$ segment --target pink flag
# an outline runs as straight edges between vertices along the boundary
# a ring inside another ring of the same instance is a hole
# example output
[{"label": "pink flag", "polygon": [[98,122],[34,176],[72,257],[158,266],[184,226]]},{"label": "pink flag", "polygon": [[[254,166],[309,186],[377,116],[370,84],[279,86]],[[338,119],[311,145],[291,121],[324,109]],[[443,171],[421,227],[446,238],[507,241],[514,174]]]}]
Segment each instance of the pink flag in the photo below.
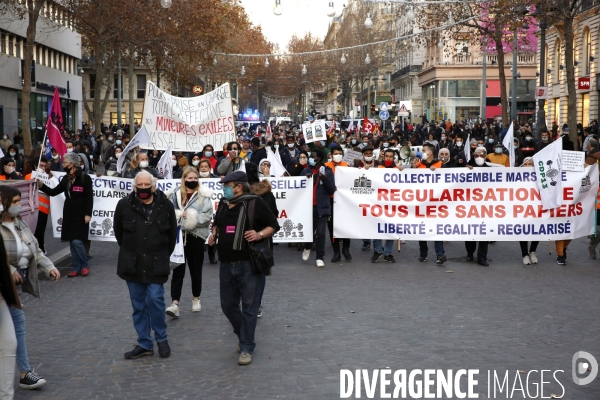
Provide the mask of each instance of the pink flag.
[{"label": "pink flag", "polygon": [[53,98],[46,126],[46,134],[51,146],[57,151],[60,156],[63,156],[66,152],[66,144],[61,132],[64,130],[64,123],[59,95],[58,86],[55,89]]}]

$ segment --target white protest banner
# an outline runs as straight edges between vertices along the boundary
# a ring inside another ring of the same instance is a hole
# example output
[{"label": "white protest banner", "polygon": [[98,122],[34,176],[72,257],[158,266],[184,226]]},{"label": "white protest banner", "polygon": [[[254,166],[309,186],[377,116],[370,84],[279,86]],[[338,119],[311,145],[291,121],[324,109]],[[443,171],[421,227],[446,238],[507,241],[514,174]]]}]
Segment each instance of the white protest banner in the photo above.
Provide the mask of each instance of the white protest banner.
[{"label": "white protest banner", "polygon": [[146,94],[143,115],[143,125],[148,130],[151,140],[147,148],[165,150],[171,145],[173,152],[199,152],[205,145],[210,144],[216,149],[221,149],[224,144],[236,140],[232,103],[229,83],[226,83],[212,91],[200,96],[185,98],[170,95],[160,89],[153,83],[148,81],[146,87]]},{"label": "white protest banner", "polygon": [[562,169],[565,171],[575,171],[579,172],[584,171],[585,152],[581,151],[573,151],[563,150],[561,156],[562,154]]},{"label": "white protest banner", "polygon": [[562,140],[557,140],[537,153],[533,155],[533,162],[534,168],[537,174],[537,188],[540,192],[542,204],[545,210],[557,208],[561,204],[562,182],[560,178],[562,169]]},{"label": "white protest banner", "polygon": [[563,180],[560,207],[544,211],[535,179],[539,170],[530,167],[514,168],[462,168],[429,170],[423,169],[370,169],[336,168],[335,180],[337,190],[334,196],[334,215],[344,215],[343,219],[334,219],[334,236],[353,239],[397,239],[430,241],[517,241],[574,239],[594,233],[595,223],[595,198],[598,185],[598,168],[594,165],[586,168],[585,172],[564,172],[556,178]]},{"label": "white protest banner", "polygon": [[134,137],[130,141],[124,149],[119,157],[117,161],[117,172],[121,173],[123,165],[126,159],[129,152],[139,146],[142,146],[150,143],[150,138],[146,129],[143,126]]},{"label": "white protest banner", "polygon": [[348,163],[349,167],[354,165],[354,160],[357,159],[362,159],[362,153],[359,151],[350,150],[346,150],[343,159],[344,162]]},{"label": "white protest banner", "polygon": [[515,167],[515,161],[514,138],[514,133],[513,124],[512,122],[506,134],[502,143],[504,147],[508,150],[509,154],[509,160],[510,164],[508,164],[512,167]]},{"label": "white protest banner", "polygon": [[[312,242],[313,238],[312,219],[312,181],[304,177],[288,177],[284,178],[269,178],[272,190],[275,197],[279,213],[278,221],[282,229],[274,237],[274,242]],[[113,228],[114,212],[119,200],[128,196],[133,188],[133,179],[102,176],[104,177],[91,176],[94,193],[94,203],[88,238],[92,240],[103,241],[116,241]],[[53,228],[53,236],[59,239],[61,234],[64,202],[64,194],[51,197],[51,216]],[[222,186],[218,177],[208,179],[200,179],[200,183],[206,186],[213,191],[212,199],[215,213],[222,195]],[[157,189],[167,192],[179,186],[181,182],[179,179],[162,179],[157,182]],[[66,173],[53,173],[49,187],[55,187]]]},{"label": "white protest banner", "polygon": [[157,164],[157,169],[160,175],[161,175],[166,179],[172,179],[172,168],[173,170],[172,161],[172,150],[170,145],[167,150],[163,154],[159,160]]}]

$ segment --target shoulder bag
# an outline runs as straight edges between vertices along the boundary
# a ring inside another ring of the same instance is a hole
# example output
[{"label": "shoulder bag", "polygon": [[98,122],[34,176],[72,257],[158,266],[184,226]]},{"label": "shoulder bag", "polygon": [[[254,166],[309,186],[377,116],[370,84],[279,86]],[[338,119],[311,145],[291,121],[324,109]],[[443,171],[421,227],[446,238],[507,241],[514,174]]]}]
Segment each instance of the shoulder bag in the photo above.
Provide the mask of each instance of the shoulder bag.
[{"label": "shoulder bag", "polygon": [[[261,274],[270,275],[271,268],[274,266],[274,259],[272,250],[269,243],[269,239],[263,239],[253,242],[248,242],[249,248],[250,258],[252,269],[255,274]],[[249,230],[253,230],[253,223],[255,212],[255,199],[248,201],[248,208]]]}]

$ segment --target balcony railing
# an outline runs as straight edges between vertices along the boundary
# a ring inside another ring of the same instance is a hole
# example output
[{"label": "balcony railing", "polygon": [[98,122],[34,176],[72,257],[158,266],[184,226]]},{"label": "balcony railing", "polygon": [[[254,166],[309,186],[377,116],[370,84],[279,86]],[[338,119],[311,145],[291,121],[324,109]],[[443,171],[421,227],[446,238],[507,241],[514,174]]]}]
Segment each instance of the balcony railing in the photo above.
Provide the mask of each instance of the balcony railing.
[{"label": "balcony railing", "polygon": [[[482,65],[482,57],[471,54],[465,55],[461,54],[459,55],[455,55],[448,59],[443,60],[439,57],[432,57],[426,60],[422,64],[423,68],[428,68],[437,65]],[[517,61],[518,65],[536,65],[537,61],[535,53],[522,53],[517,55]],[[498,65],[498,58],[497,54],[486,54],[486,60],[487,66]],[[507,53],[504,55],[505,65],[512,65],[512,53]]]},{"label": "balcony railing", "polygon": [[408,65],[398,70],[391,75],[391,80],[393,81],[399,78],[412,72],[413,73],[417,73],[421,71],[422,69],[422,65]]}]

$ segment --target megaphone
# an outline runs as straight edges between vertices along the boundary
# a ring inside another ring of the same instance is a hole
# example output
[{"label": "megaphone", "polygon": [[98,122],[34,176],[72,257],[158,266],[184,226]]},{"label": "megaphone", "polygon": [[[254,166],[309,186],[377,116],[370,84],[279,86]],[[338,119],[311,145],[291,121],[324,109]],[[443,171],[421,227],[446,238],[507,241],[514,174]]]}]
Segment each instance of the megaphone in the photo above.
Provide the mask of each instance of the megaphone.
[{"label": "megaphone", "polygon": [[411,156],[411,151],[410,147],[405,145],[400,150],[400,157],[403,161]]}]

